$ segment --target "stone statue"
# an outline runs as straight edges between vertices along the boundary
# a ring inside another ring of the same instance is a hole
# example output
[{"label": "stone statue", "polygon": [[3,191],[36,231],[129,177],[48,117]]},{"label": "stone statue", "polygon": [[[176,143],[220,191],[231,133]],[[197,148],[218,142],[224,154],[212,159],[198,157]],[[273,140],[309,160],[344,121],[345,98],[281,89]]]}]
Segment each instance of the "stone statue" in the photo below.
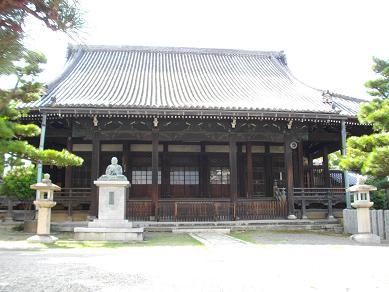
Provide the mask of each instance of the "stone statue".
[{"label": "stone statue", "polygon": [[122,167],[118,164],[118,160],[116,157],[112,157],[111,162],[111,163],[106,169],[105,175],[103,175],[99,178],[98,179],[100,182],[101,180],[108,181],[121,181],[123,180],[127,181],[127,177],[123,175]]},{"label": "stone statue", "polygon": [[122,175],[122,168],[119,164],[118,166],[118,159],[116,157],[112,157],[111,162],[111,164],[107,167],[105,175],[111,175],[113,176],[118,175]]}]

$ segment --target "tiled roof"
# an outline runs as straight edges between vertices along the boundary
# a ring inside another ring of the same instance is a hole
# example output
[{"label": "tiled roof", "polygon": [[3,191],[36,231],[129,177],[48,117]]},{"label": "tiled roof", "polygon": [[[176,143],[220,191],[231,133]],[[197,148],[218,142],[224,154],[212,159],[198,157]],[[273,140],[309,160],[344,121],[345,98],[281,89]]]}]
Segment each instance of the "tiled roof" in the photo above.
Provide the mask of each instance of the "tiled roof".
[{"label": "tiled roof", "polygon": [[356,117],[362,102],[368,102],[368,100],[364,100],[351,97],[339,94],[333,93],[332,94],[332,100],[334,105],[337,110],[339,110],[341,115],[351,116]]},{"label": "tiled roof", "polygon": [[328,113],[354,116],[358,100],[350,100],[334,96],[334,103],[323,102],[322,91],[307,86],[295,78],[290,72],[286,64],[285,55],[281,52],[266,52],[212,49],[141,47],[79,46],[69,47],[69,61],[66,70],[56,81],[50,84],[46,95],[40,100],[28,106],[35,108],[110,108],[133,109],[145,108],[156,109],[187,109],[218,110],[295,112],[304,113]]}]

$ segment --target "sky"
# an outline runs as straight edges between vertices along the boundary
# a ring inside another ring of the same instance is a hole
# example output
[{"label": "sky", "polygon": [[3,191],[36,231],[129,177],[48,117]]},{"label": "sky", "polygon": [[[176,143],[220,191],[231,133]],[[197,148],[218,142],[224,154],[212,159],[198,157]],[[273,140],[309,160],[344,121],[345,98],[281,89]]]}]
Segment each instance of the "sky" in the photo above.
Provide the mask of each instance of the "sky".
[{"label": "sky", "polygon": [[63,34],[51,32],[36,20],[30,20],[25,24],[28,35],[26,43],[29,48],[42,51],[49,58],[45,73],[41,76],[47,83],[61,73],[65,60],[67,44],[81,42],[85,44],[102,45],[133,45],[214,48],[284,51],[290,69],[295,76],[303,82],[314,87],[356,97],[367,97],[366,89],[363,84],[368,80],[376,77],[371,70],[373,56],[389,60],[389,43],[387,17],[389,9],[389,1],[385,0],[354,1],[344,0],[304,0],[284,1],[278,0],[266,1],[258,0],[254,1],[242,0],[237,1],[199,0],[136,0],[79,0],[84,16],[85,25],[74,41]]}]

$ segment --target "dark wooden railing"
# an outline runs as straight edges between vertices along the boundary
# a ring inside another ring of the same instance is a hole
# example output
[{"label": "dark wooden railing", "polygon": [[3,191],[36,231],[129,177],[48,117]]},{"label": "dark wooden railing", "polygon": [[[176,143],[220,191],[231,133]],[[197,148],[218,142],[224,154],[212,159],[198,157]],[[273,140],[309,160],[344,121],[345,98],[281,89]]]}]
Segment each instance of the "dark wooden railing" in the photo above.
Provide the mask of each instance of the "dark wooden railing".
[{"label": "dark wooden railing", "polygon": [[[285,200],[279,201],[272,198],[250,199],[239,199],[232,203],[230,199],[195,199],[163,199],[158,202],[157,215],[157,220],[162,221],[217,221],[240,220],[253,220],[276,219],[284,218],[287,216]],[[127,203],[127,216],[129,220],[140,221],[148,221],[154,215],[154,206],[151,200],[129,200]]]},{"label": "dark wooden railing", "polygon": [[301,203],[301,214],[302,218],[307,218],[307,214],[306,207],[309,203],[315,202],[319,202],[327,205],[328,213],[328,218],[333,218],[333,205],[337,203],[345,201],[345,188],[294,188],[294,203]]},{"label": "dark wooden railing", "polygon": [[260,200],[254,199],[250,199],[238,200],[236,204],[236,219],[245,220],[255,220],[278,219],[284,219],[287,215],[287,207],[286,200],[276,200],[272,198],[265,198]]},{"label": "dark wooden railing", "polygon": [[[306,166],[304,169],[304,186],[308,188],[316,188],[325,187],[324,167],[321,165],[315,165],[313,166]],[[334,188],[343,187],[344,185],[344,175],[343,171],[339,170],[329,170],[329,177],[330,175],[329,181],[330,187]]]},{"label": "dark wooden railing", "polygon": [[[246,198],[238,198],[234,203],[228,198],[219,199],[203,198],[179,199],[160,199],[156,208],[151,199],[133,199],[127,200],[127,216],[129,220],[138,221],[148,221],[154,219],[162,221],[213,221],[236,220],[258,220],[286,218],[287,214],[287,204],[285,195],[282,188],[275,187],[279,192],[278,196],[272,197],[255,198],[250,199]],[[304,219],[307,214],[307,207],[309,204],[319,202],[327,206],[329,217],[333,216],[333,206],[338,203],[345,201],[345,188],[294,188],[294,204],[301,207],[301,214]],[[63,207],[67,211],[70,217],[74,210],[88,210],[91,200],[91,188],[62,188],[61,192],[55,192],[54,199],[59,207]],[[3,210],[5,203],[9,200],[2,199]]]},{"label": "dark wooden railing", "polygon": [[165,199],[158,202],[158,219],[161,221],[216,221],[231,220],[232,216],[231,207],[231,203],[229,199],[221,199],[217,200],[213,199],[191,199],[171,200],[167,200]]},{"label": "dark wooden railing", "polygon": [[127,218],[132,221],[150,221],[150,220],[154,213],[154,205],[151,199],[138,199],[136,200],[128,200],[127,203]]},{"label": "dark wooden railing", "polygon": [[91,188],[63,188],[59,191],[54,193],[54,201],[56,201],[58,205],[62,205],[67,209],[69,217],[73,215],[73,210],[78,209],[89,209],[91,201]]}]

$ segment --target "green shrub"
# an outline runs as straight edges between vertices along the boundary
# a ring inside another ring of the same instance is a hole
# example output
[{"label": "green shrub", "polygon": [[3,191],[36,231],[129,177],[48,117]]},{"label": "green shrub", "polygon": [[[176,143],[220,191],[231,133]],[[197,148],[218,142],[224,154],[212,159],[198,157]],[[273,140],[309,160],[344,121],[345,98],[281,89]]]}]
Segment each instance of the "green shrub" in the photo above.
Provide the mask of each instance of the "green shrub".
[{"label": "green shrub", "polygon": [[24,201],[33,199],[35,195],[35,190],[31,189],[29,185],[36,183],[36,168],[32,166],[24,167],[15,167],[12,169],[5,175],[3,180],[4,182],[0,190],[0,193],[4,196],[17,200]]},{"label": "green shrub", "polygon": [[374,203],[373,208],[376,209],[386,209],[387,207],[387,198],[386,191],[381,189],[382,190],[379,190],[372,192],[371,197],[371,199]]},{"label": "green shrub", "polygon": [[13,227],[12,228],[13,231],[19,231],[19,232],[24,230],[24,224],[19,224]]},{"label": "green shrub", "polygon": [[370,177],[366,180],[366,184],[373,185],[377,187],[377,191],[372,192],[371,195],[371,199],[374,203],[373,208],[376,209],[386,209],[388,208],[387,199],[388,199],[387,194],[387,189],[389,189],[389,181],[387,177]]}]

